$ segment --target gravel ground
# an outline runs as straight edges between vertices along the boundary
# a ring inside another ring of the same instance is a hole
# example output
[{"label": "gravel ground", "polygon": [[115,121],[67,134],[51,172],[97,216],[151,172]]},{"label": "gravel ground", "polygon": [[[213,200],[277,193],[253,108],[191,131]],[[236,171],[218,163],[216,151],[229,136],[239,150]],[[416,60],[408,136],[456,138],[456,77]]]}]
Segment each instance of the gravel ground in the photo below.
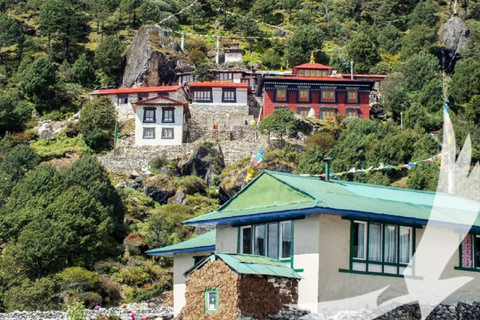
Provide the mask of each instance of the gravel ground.
[{"label": "gravel ground", "polygon": [[[140,303],[136,304],[127,304],[125,308],[121,307],[111,308],[106,309],[101,307],[99,310],[88,310],[87,320],[94,320],[99,315],[115,315],[119,316],[124,320],[140,320],[145,317],[149,320],[168,320],[173,318],[173,308],[157,306],[155,307],[149,307],[147,303]],[[67,313],[60,311],[48,311],[44,312],[38,311],[31,312],[21,311],[15,311],[10,313],[0,313],[0,320],[68,320]],[[132,313],[135,313],[135,318],[131,317]]]}]

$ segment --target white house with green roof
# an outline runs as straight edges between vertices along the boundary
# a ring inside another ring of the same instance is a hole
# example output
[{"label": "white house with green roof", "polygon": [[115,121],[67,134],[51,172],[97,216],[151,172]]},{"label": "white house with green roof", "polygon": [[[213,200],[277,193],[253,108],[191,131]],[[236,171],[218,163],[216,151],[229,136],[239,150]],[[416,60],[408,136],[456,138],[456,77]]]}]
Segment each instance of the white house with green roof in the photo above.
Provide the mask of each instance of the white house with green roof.
[{"label": "white house with green roof", "polygon": [[[265,171],[215,212],[189,219],[185,223],[192,226],[215,228],[215,252],[262,255],[277,259],[287,265],[303,278],[299,283],[299,306],[318,313],[318,303],[358,296],[389,286],[379,299],[385,300],[406,294],[404,274],[415,276],[415,270],[407,267],[422,237],[435,200],[436,193],[340,181],[324,181],[319,178],[271,171]],[[473,280],[449,296],[444,302],[454,302],[462,300],[478,301],[480,292],[480,222],[478,218],[460,247],[452,257],[443,271],[442,278],[470,276]],[[455,220],[449,213],[459,211],[458,202],[449,195],[441,195],[442,214],[438,215],[435,228],[452,228],[451,222]],[[174,251],[174,265],[180,260],[180,251]],[[168,247],[159,249],[148,254],[163,254]],[[194,263],[192,257],[198,253],[190,251],[190,265]],[[470,200],[465,199],[465,205],[469,205]],[[174,280],[182,282],[184,278]]]}]

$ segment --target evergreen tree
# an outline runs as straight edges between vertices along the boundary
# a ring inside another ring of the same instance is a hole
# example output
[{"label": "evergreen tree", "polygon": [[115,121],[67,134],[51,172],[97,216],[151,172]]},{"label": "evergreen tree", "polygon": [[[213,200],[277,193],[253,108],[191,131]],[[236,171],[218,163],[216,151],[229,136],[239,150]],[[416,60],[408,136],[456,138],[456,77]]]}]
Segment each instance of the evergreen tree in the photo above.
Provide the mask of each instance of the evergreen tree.
[{"label": "evergreen tree", "polygon": [[323,31],[316,27],[312,25],[303,25],[296,29],[292,35],[288,38],[285,47],[285,58],[288,62],[290,66],[294,66],[299,64],[309,62],[312,51],[313,51],[319,56],[318,52],[322,49],[324,37]]}]

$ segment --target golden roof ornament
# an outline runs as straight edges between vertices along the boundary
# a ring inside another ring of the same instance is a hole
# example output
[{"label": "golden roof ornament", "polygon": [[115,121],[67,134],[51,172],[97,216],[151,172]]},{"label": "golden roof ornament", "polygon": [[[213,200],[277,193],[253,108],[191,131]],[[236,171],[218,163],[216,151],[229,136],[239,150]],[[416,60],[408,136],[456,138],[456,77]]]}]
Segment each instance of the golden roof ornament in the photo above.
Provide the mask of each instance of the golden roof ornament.
[{"label": "golden roof ornament", "polygon": [[313,64],[315,63],[315,60],[314,51],[311,52],[310,63]]}]

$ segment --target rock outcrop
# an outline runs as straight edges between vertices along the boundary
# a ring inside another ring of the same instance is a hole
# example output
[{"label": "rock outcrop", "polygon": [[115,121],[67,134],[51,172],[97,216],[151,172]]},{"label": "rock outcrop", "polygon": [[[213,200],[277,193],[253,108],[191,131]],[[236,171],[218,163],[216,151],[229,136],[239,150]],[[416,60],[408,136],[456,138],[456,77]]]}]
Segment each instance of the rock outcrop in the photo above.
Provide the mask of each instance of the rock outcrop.
[{"label": "rock outcrop", "polygon": [[139,29],[135,38],[127,51],[125,58],[125,67],[122,84],[122,87],[140,87],[166,85],[174,84],[176,72],[184,72],[193,71],[193,66],[189,65],[186,56],[176,41],[157,25],[145,25]]},{"label": "rock outcrop", "polygon": [[214,176],[220,174],[225,167],[224,156],[219,144],[210,141],[206,141],[190,154],[187,159],[182,159],[178,165],[181,175],[195,175],[204,179],[207,185],[211,185],[211,181]]},{"label": "rock outcrop", "polygon": [[468,29],[464,21],[458,16],[454,15],[447,20],[440,28],[437,34],[440,44],[442,51],[443,58],[445,58],[444,68],[449,72],[453,71],[454,63],[459,57],[459,55],[465,48],[467,43],[468,37]]}]

